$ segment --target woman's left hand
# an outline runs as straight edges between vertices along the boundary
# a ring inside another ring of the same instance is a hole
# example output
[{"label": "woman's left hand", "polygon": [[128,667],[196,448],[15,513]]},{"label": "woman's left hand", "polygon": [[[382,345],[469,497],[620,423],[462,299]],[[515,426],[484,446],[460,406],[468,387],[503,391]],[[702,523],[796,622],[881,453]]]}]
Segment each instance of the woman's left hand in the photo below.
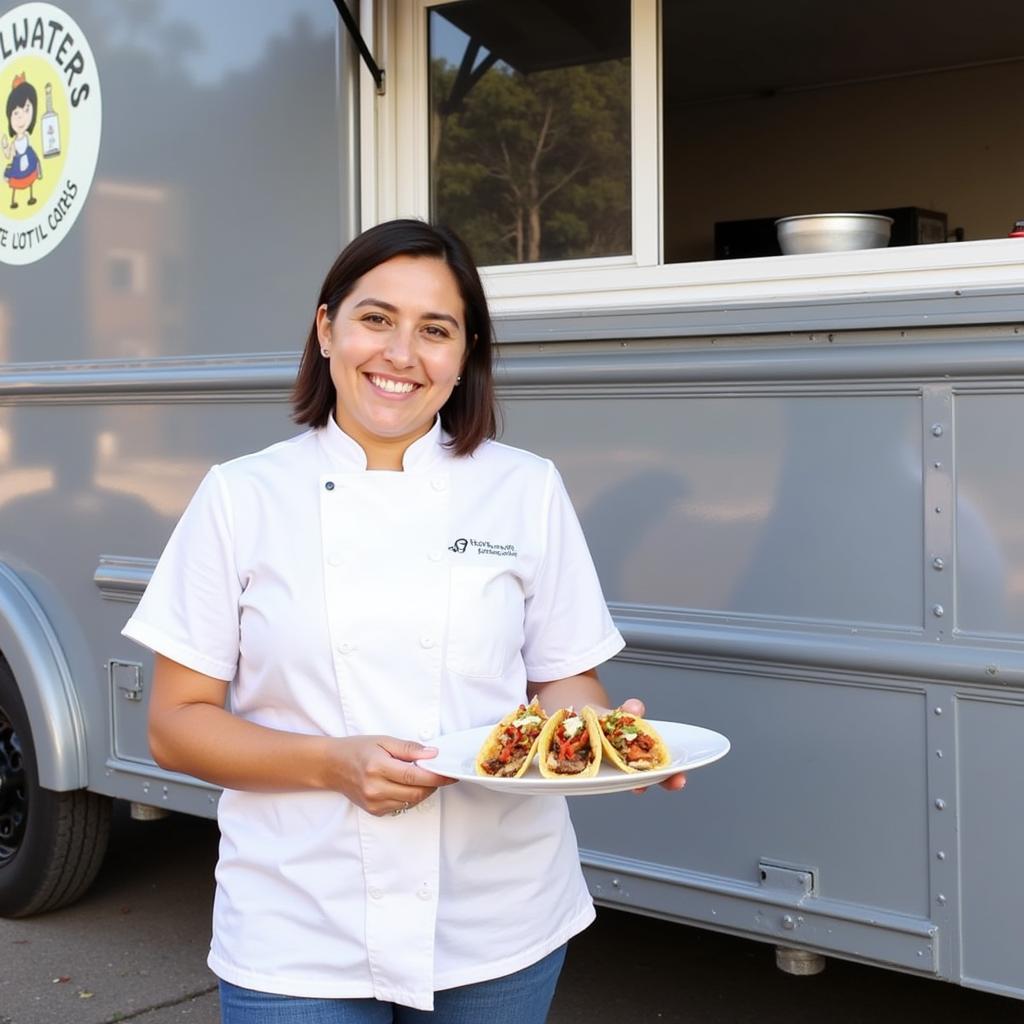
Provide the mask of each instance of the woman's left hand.
[{"label": "woman's left hand", "polygon": [[[686,774],[681,772],[671,776],[659,783],[661,788],[671,791],[681,790],[686,784]],[[642,718],[645,714],[645,703],[638,698],[630,698],[622,703],[621,708],[626,712]],[[632,791],[636,793],[644,793],[648,787],[639,787]]]},{"label": "woman's left hand", "polygon": [[[598,678],[596,668],[576,675],[542,683],[528,683],[527,693],[530,698],[538,697],[547,714],[553,714],[556,710],[572,705],[576,707],[590,706],[600,715],[611,710],[608,706],[609,696]],[[637,698],[629,698],[620,705],[627,713],[641,717],[645,716],[645,703]],[[675,791],[682,789],[686,783],[686,775],[681,772],[673,775],[658,784],[666,790]],[[644,793],[648,787],[640,786],[633,792]]]}]

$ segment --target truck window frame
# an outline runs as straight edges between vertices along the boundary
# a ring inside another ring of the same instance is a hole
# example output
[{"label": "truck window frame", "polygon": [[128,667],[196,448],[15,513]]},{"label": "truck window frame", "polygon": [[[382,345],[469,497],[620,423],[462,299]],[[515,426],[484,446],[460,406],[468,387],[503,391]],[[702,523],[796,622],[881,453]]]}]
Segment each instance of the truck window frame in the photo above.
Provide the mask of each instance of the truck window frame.
[{"label": "truck window frame", "polygon": [[[781,256],[668,264],[663,261],[663,212],[660,0],[632,0],[632,181],[633,253],[629,256],[544,262],[481,268],[493,312],[500,317],[596,313],[627,308],[667,309],[719,303],[776,306],[876,298],[923,298],[1020,291],[1024,275],[1024,244],[1020,239],[1004,238],[837,253]],[[428,64],[427,18],[430,8],[451,0],[360,0],[361,22],[387,62],[388,86],[384,96],[378,96],[368,70],[360,69],[361,220],[364,227],[398,216],[429,217]]]}]

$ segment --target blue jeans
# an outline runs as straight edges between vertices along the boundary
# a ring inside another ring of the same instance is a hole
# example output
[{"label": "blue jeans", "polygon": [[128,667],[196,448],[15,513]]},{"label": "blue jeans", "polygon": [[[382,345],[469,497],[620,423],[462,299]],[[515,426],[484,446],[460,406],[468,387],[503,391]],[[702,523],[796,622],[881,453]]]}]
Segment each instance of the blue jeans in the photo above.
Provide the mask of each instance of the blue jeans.
[{"label": "blue jeans", "polygon": [[239,987],[222,980],[220,984],[221,1024],[544,1024],[565,957],[566,947],[562,946],[533,965],[510,975],[491,980],[436,992],[434,1012],[424,1011],[371,999],[323,999],[270,994]]}]

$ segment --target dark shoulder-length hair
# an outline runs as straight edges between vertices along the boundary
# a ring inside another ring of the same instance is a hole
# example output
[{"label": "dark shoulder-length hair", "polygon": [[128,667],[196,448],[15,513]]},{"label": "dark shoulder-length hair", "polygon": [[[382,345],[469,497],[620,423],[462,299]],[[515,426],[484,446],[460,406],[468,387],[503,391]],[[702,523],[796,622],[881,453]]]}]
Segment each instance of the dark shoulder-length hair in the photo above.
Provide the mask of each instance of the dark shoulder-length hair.
[{"label": "dark shoulder-length hair", "polygon": [[[418,256],[442,259],[454,275],[463,301],[467,352],[460,383],[440,411],[442,428],[451,436],[451,451],[459,456],[472,454],[485,439],[493,439],[497,432],[497,413],[492,364],[493,333],[491,320],[479,274],[467,246],[452,230],[410,218],[382,223],[363,232],[345,247],[329,270],[321,287],[317,306],[326,305],[328,318],[334,320],[339,306],[361,277],[377,266],[397,256]],[[337,401],[328,361],[322,356],[315,318],[308,334],[292,394],[293,418],[297,423],[317,427],[326,425]]]}]

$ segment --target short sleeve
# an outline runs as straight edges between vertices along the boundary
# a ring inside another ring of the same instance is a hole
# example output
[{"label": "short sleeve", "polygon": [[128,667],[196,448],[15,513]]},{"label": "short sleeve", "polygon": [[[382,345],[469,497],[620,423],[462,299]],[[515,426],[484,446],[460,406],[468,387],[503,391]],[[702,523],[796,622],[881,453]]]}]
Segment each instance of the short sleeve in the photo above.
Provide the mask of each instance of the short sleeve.
[{"label": "short sleeve", "polygon": [[552,464],[547,484],[541,528],[543,551],[537,571],[525,602],[525,639],[523,654],[528,679],[534,682],[545,682],[576,674],[599,665],[620,651],[625,643],[610,616],[582,529],[560,476]]},{"label": "short sleeve", "polygon": [[200,673],[230,682],[236,673],[239,648],[239,601],[242,588],[234,562],[231,507],[224,483],[217,466],[211,469],[200,485],[170,537],[137,608],[121,634]]}]

